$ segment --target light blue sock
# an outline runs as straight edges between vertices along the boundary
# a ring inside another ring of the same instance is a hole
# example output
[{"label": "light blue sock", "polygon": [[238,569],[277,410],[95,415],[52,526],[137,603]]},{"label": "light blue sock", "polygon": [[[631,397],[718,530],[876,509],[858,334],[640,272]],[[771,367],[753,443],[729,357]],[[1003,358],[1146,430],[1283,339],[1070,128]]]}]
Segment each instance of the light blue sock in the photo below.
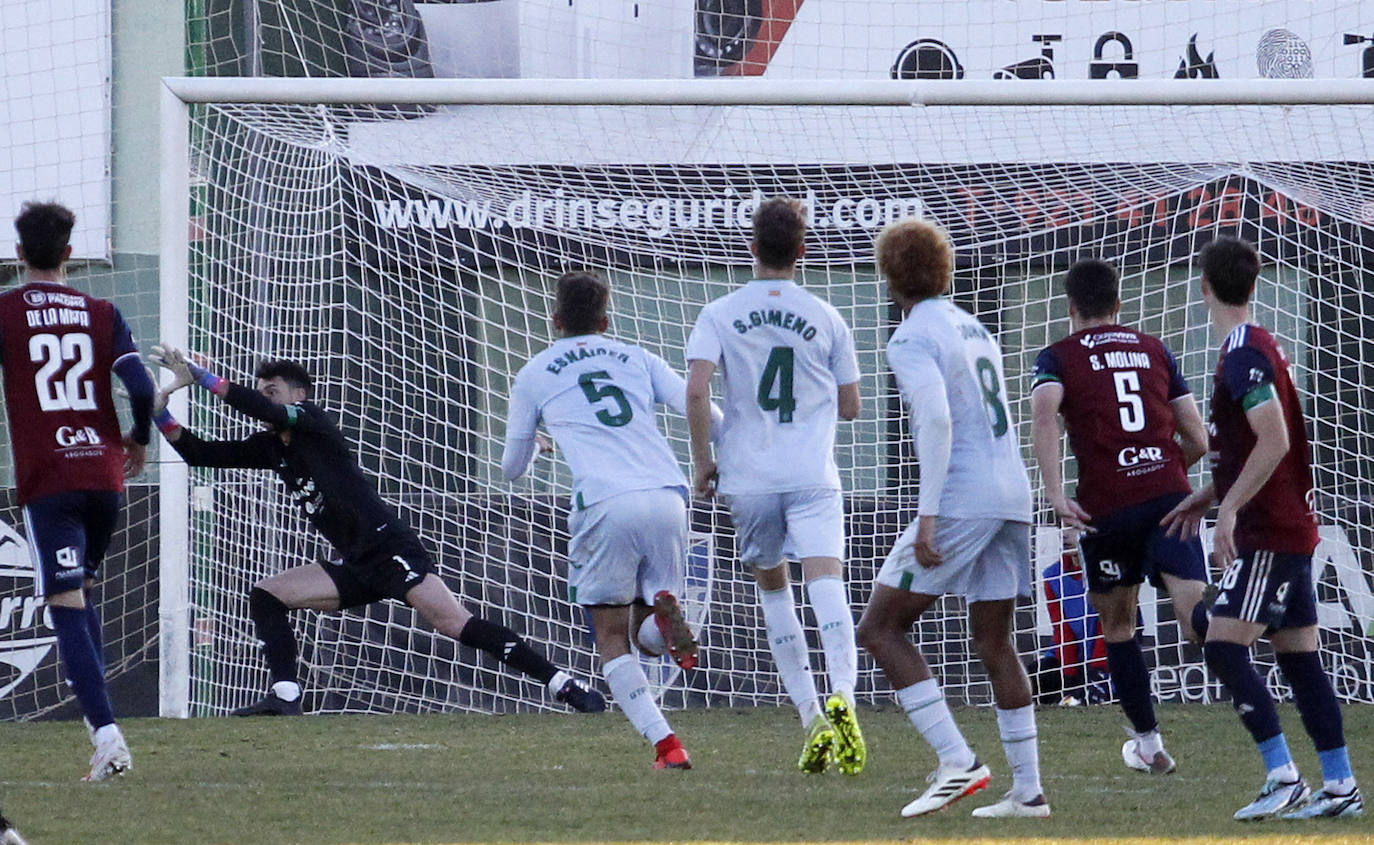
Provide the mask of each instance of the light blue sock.
[{"label": "light blue sock", "polygon": [[1324,779],[1329,782],[1342,781],[1353,777],[1353,772],[1350,763],[1347,746],[1318,752],[1319,759],[1322,767]]},{"label": "light blue sock", "polygon": [[1271,773],[1278,769],[1294,766],[1292,756],[1284,734],[1280,733],[1275,736],[1258,744],[1258,748],[1263,758],[1267,771]]}]

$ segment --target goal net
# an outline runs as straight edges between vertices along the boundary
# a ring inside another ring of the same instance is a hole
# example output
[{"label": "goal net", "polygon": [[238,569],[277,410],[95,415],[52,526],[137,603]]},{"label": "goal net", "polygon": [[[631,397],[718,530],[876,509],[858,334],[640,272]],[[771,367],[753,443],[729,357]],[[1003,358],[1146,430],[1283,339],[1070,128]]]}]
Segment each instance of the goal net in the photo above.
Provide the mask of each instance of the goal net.
[{"label": "goal net", "polygon": [[[1124,321],[1164,338],[1205,406],[1217,344],[1201,302],[1193,254],[1216,234],[1237,234],[1257,245],[1265,263],[1254,316],[1277,334],[1292,360],[1310,425],[1322,541],[1314,565],[1325,661],[1346,700],[1374,701],[1369,628],[1374,624],[1371,399],[1374,239],[1374,108],[1358,104],[1223,105],[1095,105],[1050,105],[1069,88],[1026,82],[1021,105],[978,105],[988,83],[882,83],[845,89],[826,106],[823,85],[698,82],[677,106],[662,87],[628,85],[618,104],[575,84],[539,82],[541,105],[518,83],[272,80],[237,95],[227,79],[213,93],[177,79],[187,124],[170,123],[172,147],[188,164],[169,178],[163,308],[186,308],[187,344],[227,377],[245,382],[264,357],[296,358],[318,377],[317,401],[336,415],[364,470],[434,552],[444,579],[474,611],[504,622],[583,677],[594,673],[594,642],[582,611],[565,600],[568,473],[560,458],[539,458],[531,477],[509,485],[499,473],[506,401],[514,372],[551,341],[551,281],[564,270],[589,267],[607,275],[613,290],[610,334],[656,351],[685,373],[684,342],[701,306],[750,278],[748,221],[761,197],[782,193],[805,199],[812,221],[798,281],[836,306],[854,330],[862,375],[863,414],[840,427],[836,449],[847,501],[847,576],[856,616],[895,537],[913,517],[919,486],[911,439],[882,349],[899,319],[872,267],[872,240],[887,221],[918,214],[944,225],[958,249],[953,296],[997,334],[1006,354],[1009,401],[1038,488],[1029,450],[1028,377],[1037,351],[1069,332],[1059,277],[1075,259],[1099,256],[1122,268]],[[163,524],[163,570],[184,570],[186,606],[163,614],[184,628],[190,714],[219,714],[259,696],[266,682],[245,599],[255,579],[330,555],[268,472],[191,470],[185,485],[165,472],[162,502],[191,502]],[[543,709],[552,704],[539,688],[427,629],[405,605],[389,602],[339,614],[297,613],[309,709],[331,712]],[[685,676],[659,665],[661,698],[668,707],[770,705],[786,701],[768,653],[751,578],[736,561],[734,534],[720,505],[693,503],[688,609],[701,624],[702,664]],[[1170,602],[1144,589],[1141,633],[1157,696],[1165,700],[1210,700],[1219,695],[1195,648],[1181,642]],[[970,650],[961,601],[945,598],[913,633],[954,701],[987,704],[991,690]],[[1018,611],[1017,642],[1027,659],[1055,646],[1041,572],[1061,558],[1062,538],[1037,488],[1036,595]],[[245,437],[254,425],[198,392],[185,419],[205,437]],[[867,655],[861,655],[860,699],[886,702],[890,691]],[[687,469],[686,422],[667,413],[660,421]],[[1296,90],[1261,81],[1248,89],[1256,102]],[[815,669],[825,666],[808,609],[803,610]],[[902,104],[943,84],[942,106]],[[1108,101],[1134,83],[1101,83]],[[1221,101],[1237,88],[1216,82]]]}]

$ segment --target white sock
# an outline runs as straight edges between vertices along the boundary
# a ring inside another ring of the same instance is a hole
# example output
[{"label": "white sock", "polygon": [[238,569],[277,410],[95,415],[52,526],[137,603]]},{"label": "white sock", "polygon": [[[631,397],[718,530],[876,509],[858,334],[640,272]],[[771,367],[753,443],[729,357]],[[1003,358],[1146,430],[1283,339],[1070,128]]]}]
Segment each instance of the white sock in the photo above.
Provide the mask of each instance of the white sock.
[{"label": "white sock", "polygon": [[1285,783],[1292,783],[1300,779],[1300,774],[1294,762],[1290,761],[1273,769],[1268,770],[1266,776],[1269,779],[1273,779]]},{"label": "white sock", "polygon": [[1344,796],[1348,795],[1357,788],[1357,780],[1353,776],[1336,780],[1324,780],[1323,789],[1330,794]]},{"label": "white sock", "polygon": [[826,665],[832,692],[841,694],[852,706],[857,679],[857,650],[853,615],[849,605],[845,584],[840,576],[823,576],[810,581],[805,585],[809,601],[819,627],[819,634],[826,658]]},{"label": "white sock", "polygon": [[898,701],[912,723],[937,753],[941,766],[968,770],[977,759],[954,720],[940,687],[934,677],[895,691]]},{"label": "white sock", "polygon": [[110,723],[99,728],[92,733],[91,738],[93,745],[97,746],[122,739],[122,733],[116,723]]},{"label": "white sock", "polygon": [[1038,736],[1033,704],[1009,710],[997,709],[997,720],[1005,754],[1013,773],[1012,799],[1023,802],[1031,801],[1043,793],[1039,769]]},{"label": "white sock", "polygon": [[776,591],[758,590],[769,646],[785,689],[796,707],[804,725],[808,725],[822,713],[814,681],[811,673],[805,635],[796,611],[790,586]]},{"label": "white sock", "polygon": [[1157,753],[1164,750],[1164,744],[1160,733],[1157,729],[1143,734],[1135,734],[1138,741],[1138,751],[1141,758],[1145,760],[1152,760]]},{"label": "white sock", "polygon": [[279,681],[272,684],[271,689],[272,694],[284,701],[291,702],[296,700],[301,697],[302,691],[301,687],[298,682],[290,681]]},{"label": "white sock", "polygon": [[636,639],[641,650],[648,654],[656,656],[664,654],[668,651],[668,646],[657,625],[654,615],[650,614],[643,620],[638,631]]},{"label": "white sock", "polygon": [[572,680],[572,676],[566,670],[558,670],[546,685],[546,690],[549,694],[554,695],[561,691],[563,687],[568,681]]},{"label": "white sock", "polygon": [[672,731],[649,690],[647,679],[636,657],[627,653],[610,661],[603,666],[603,674],[614,699],[636,730],[651,743],[655,744],[670,735]]}]

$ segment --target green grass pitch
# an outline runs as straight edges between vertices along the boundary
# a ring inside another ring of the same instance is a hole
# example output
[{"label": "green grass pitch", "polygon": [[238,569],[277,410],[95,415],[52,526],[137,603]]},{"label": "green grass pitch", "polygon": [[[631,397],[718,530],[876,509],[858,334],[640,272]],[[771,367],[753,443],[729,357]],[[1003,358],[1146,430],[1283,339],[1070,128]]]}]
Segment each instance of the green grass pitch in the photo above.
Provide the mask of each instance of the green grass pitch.
[{"label": "green grass pitch", "polygon": [[[922,789],[935,756],[895,708],[861,712],[871,754],[867,770],[859,777],[801,775],[795,767],[804,734],[790,709],[700,710],[668,714],[697,766],[688,772],[651,770],[652,752],[619,714],[450,715],[276,719],[129,720],[122,723],[134,754],[135,769],[123,779],[103,784],[79,783],[90,748],[80,723],[7,723],[0,726],[0,805],[33,845],[94,842],[163,843],[755,842],[1055,841],[1374,842],[1374,819],[1236,824],[1230,814],[1253,797],[1263,778],[1259,757],[1229,706],[1161,706],[1168,747],[1179,760],[1178,774],[1156,778],[1126,770],[1120,760],[1123,718],[1116,707],[1042,709],[1039,714],[1043,772],[1054,816],[1047,820],[982,821],[969,818],[970,809],[998,798],[1010,781],[991,709],[961,709],[955,715],[995,776],[990,789],[926,819],[902,820],[898,809]],[[1374,773],[1374,707],[1344,708],[1356,774]],[[1281,712],[1301,770],[1317,786],[1321,770],[1291,706]]]}]

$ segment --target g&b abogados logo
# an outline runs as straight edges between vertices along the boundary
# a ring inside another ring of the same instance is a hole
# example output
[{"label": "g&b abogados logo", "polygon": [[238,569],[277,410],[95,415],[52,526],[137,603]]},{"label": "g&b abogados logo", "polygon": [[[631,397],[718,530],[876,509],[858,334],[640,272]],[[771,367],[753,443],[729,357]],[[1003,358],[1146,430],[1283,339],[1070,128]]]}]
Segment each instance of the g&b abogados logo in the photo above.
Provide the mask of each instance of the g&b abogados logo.
[{"label": "g&b abogados logo", "polygon": [[5,698],[31,674],[55,649],[56,641],[30,558],[28,542],[9,525],[0,520],[0,699]]}]

